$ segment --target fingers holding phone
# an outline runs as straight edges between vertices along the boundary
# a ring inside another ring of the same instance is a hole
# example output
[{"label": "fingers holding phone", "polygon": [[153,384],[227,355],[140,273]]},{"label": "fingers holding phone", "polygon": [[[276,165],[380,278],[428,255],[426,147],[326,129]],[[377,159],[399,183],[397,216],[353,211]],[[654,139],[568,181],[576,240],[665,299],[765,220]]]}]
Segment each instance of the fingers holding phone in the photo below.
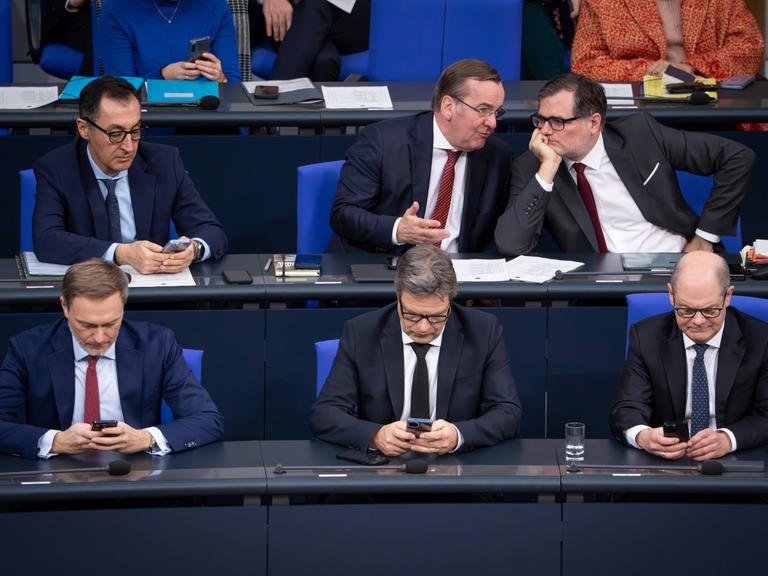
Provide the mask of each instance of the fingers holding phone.
[{"label": "fingers holding phone", "polygon": [[399,456],[409,451],[416,437],[413,433],[406,430],[406,423],[401,421],[396,421],[381,427],[374,436],[371,443],[371,447],[376,448],[380,452],[387,456]]},{"label": "fingers holding phone", "polygon": [[195,62],[175,62],[166,66],[161,69],[161,75],[163,79],[170,80],[193,80],[200,77],[201,73]]},{"label": "fingers holding phone", "polygon": [[117,422],[115,426],[104,427],[98,434],[92,438],[90,448],[107,451],[115,451],[126,454],[135,453],[148,449],[152,444],[153,439],[151,435],[147,430],[134,428],[124,422]]},{"label": "fingers holding phone", "polygon": [[194,260],[195,254],[195,247],[193,241],[183,235],[178,239],[169,241],[165,246],[163,250],[167,255],[160,267],[160,272],[167,273],[177,273],[182,271],[189,267]]},{"label": "fingers holding phone", "polygon": [[200,74],[208,80],[215,81],[222,83],[227,81],[226,77],[223,72],[221,62],[213,53],[206,51],[197,59],[194,62]]},{"label": "fingers holding phone", "polygon": [[444,420],[437,420],[432,423],[430,431],[421,432],[412,444],[411,449],[416,452],[427,453],[435,453],[439,455],[445,454],[455,449],[458,444],[459,436],[458,430],[456,426]]},{"label": "fingers holding phone", "polygon": [[91,425],[86,423],[75,423],[67,429],[56,433],[53,439],[51,447],[51,452],[58,454],[78,454],[83,452],[89,448],[92,438],[99,433],[91,430]]}]

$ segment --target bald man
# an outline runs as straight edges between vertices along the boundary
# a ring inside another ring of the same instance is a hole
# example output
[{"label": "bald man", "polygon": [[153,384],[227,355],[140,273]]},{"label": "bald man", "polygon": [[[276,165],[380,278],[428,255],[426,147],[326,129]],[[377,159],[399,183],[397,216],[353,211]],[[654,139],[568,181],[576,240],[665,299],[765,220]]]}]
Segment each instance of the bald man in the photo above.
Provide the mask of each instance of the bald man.
[{"label": "bald man", "polygon": [[[685,255],[679,262],[668,285],[669,297],[675,311],[638,322],[631,327],[629,350],[618,392],[610,417],[612,430],[617,439],[629,445],[667,459],[675,459],[687,456],[700,461],[721,457],[730,452],[759,447],[768,443],[768,324],[729,307],[734,288],[730,283],[728,266],[719,255],[698,250]],[[689,428],[690,441],[663,436],[663,423],[683,420]]]}]

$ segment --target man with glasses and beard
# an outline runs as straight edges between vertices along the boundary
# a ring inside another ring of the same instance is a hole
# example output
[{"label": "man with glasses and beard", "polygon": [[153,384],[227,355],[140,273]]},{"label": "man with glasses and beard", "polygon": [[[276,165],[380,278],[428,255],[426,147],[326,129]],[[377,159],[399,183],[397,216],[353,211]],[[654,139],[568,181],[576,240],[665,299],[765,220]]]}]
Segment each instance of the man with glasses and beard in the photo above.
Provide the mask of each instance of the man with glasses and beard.
[{"label": "man with glasses and beard", "polygon": [[[616,400],[610,416],[612,430],[618,441],[667,459],[675,459],[687,456],[699,461],[717,458],[734,451],[759,447],[768,443],[768,324],[729,307],[734,288],[730,283],[728,266],[719,255],[697,251],[681,257],[668,285],[669,295],[674,311],[638,322],[630,329],[629,350]],[[663,423],[683,421],[689,429],[690,441],[664,436]]]},{"label": "man with glasses and beard", "polygon": [[[410,451],[441,454],[491,445],[514,436],[519,431],[522,413],[500,325],[496,316],[452,303],[456,290],[456,276],[449,256],[433,245],[417,245],[398,260],[395,284],[398,302],[349,320],[345,326],[334,363],[321,393],[312,410],[309,427],[320,439],[362,450],[377,450],[388,456],[398,456]],[[422,419],[418,431],[408,427],[408,420]]]},{"label": "man with glasses and beard", "polygon": [[[606,122],[607,103],[604,89],[600,84],[576,74],[564,74],[553,78],[540,89],[538,111],[531,116],[534,127],[527,152],[516,159],[512,167],[511,188],[506,210],[496,224],[495,239],[498,251],[505,255],[523,254],[535,249],[543,225],[564,252],[686,252],[694,250],[713,250],[723,236],[735,234],[742,200],[746,193],[755,153],[741,144],[706,133],[675,130],[661,125],[651,115],[640,113]],[[715,176],[711,193],[700,215],[694,212],[683,197],[675,175],[676,170]]]},{"label": "man with glasses and beard", "polygon": [[[130,84],[119,78],[106,76],[95,80],[85,87],[80,95],[79,116],[76,121],[78,136],[73,142],[50,152],[34,164],[37,187],[33,224],[34,249],[39,260],[68,265],[96,256],[118,264],[127,264],[144,274],[181,272],[194,262],[224,256],[228,243],[224,230],[195,187],[185,170],[177,148],[141,141],[141,112],[138,96]],[[169,227],[171,220],[183,238],[192,238],[188,248],[175,252],[164,252],[163,248],[169,239]]]}]

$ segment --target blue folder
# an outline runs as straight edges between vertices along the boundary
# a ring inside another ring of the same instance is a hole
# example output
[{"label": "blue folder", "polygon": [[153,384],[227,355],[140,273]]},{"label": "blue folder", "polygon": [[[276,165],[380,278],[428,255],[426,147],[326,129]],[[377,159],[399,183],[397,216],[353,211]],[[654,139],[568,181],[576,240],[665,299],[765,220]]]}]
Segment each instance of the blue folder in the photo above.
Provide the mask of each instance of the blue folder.
[{"label": "blue folder", "polygon": [[[71,78],[60,94],[59,100],[75,100],[79,99],[82,89],[98,77],[94,77],[78,76],[76,75],[71,77]],[[142,77],[123,76],[122,78],[127,81],[138,91],[144,81]]]},{"label": "blue folder", "polygon": [[219,96],[219,87],[218,82],[206,80],[158,80],[148,79],[146,81],[147,103],[153,104],[158,103],[188,103],[197,102],[205,96]]}]

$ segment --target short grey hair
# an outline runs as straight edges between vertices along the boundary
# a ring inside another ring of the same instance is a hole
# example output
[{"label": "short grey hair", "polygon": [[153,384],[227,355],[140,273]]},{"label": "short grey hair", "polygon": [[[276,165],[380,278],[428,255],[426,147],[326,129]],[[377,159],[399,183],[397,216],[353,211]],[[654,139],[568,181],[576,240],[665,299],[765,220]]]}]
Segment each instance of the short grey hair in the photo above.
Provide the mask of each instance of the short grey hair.
[{"label": "short grey hair", "polygon": [[454,298],[457,292],[457,278],[450,257],[440,249],[432,245],[425,244],[414,246],[398,259],[395,282],[395,286],[398,298],[405,292],[417,297],[435,295],[442,297],[447,296]]},{"label": "short grey hair", "polygon": [[[717,254],[716,262],[713,266],[712,272],[714,273],[722,294],[725,294],[731,284],[730,273],[729,267],[725,260]],[[685,273],[686,265],[686,256],[684,255],[678,262],[675,267],[671,276],[670,281],[673,291],[677,290],[677,285],[681,274]]]}]

